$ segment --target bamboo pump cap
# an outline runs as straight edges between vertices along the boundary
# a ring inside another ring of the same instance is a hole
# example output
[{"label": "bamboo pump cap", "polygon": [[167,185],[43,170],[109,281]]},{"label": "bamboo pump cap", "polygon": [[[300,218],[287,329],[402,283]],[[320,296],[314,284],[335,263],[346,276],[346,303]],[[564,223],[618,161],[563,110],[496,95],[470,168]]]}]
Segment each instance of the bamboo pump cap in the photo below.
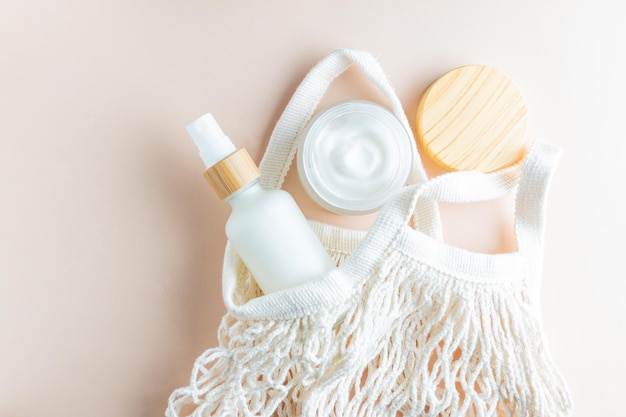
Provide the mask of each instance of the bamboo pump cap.
[{"label": "bamboo pump cap", "polygon": [[445,74],[433,83],[425,92],[418,106],[416,124],[417,139],[425,153],[440,166],[452,170],[476,170],[487,173],[512,165],[523,157],[526,143],[527,123],[527,110],[522,95],[510,79],[503,74],[492,68],[480,65],[470,65],[457,68]]},{"label": "bamboo pump cap", "polygon": [[204,171],[204,176],[207,181],[219,199],[224,199],[246,185],[260,177],[260,171],[246,150],[247,149],[241,148],[213,166]]},{"label": "bamboo pump cap", "polygon": [[206,114],[187,125],[187,130],[198,148],[200,156],[207,168],[203,175],[219,199],[223,199],[260,177],[260,171],[246,150],[242,149],[236,150],[235,146],[223,132],[211,114]]}]

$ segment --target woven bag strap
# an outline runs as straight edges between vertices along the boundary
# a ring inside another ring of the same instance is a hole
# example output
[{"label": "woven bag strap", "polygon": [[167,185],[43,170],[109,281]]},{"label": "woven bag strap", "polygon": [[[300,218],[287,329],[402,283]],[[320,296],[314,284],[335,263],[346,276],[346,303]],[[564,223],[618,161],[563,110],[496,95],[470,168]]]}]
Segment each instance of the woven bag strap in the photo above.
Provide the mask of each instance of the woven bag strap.
[{"label": "woven bag strap", "polygon": [[240,319],[290,319],[340,305],[358,289],[362,287],[363,280],[375,273],[381,259],[385,257],[401,230],[411,223],[411,218],[416,215],[426,218],[433,214],[416,203],[423,201],[467,202],[494,199],[517,189],[516,208],[516,233],[519,251],[523,257],[527,278],[531,284],[538,282],[543,249],[543,232],[545,224],[545,205],[548,186],[554,165],[560,153],[559,149],[549,145],[537,143],[532,147],[523,163],[499,172],[487,174],[476,172],[458,172],[442,175],[427,182],[406,187],[384,206],[372,227],[356,250],[339,267],[321,279],[283,292],[279,292],[253,299],[242,305],[237,304],[234,296],[238,269],[234,265],[239,261],[230,244],[226,252],[224,268],[224,299],[229,311]]},{"label": "woven bag strap", "polygon": [[533,291],[532,300],[537,300],[536,307],[539,314],[539,298],[544,249],[546,214],[547,193],[552,179],[555,167],[562,154],[562,148],[544,145],[532,153],[533,157],[528,160],[523,167],[516,199],[515,231],[517,240],[518,249],[525,258],[527,277]]},{"label": "woven bag strap", "polygon": [[[319,103],[332,81],[348,69],[354,63],[384,95],[391,110],[400,121],[410,138],[414,137],[401,103],[391,83],[374,57],[367,52],[347,49],[337,49],[322,59],[310,70],[296,90],[278,121],[272,133],[265,153],[259,166],[262,174],[261,183],[265,188],[274,189],[281,187],[297,150],[301,134],[312,117]],[[425,233],[436,238],[441,238],[440,223],[436,204],[427,201],[419,203],[432,214],[427,223],[419,219],[418,228]],[[425,182],[427,178],[414,140],[412,140],[412,166],[408,182],[410,184]]]},{"label": "woven bag strap", "polygon": [[419,200],[425,198],[431,201],[462,203],[491,200],[501,197],[517,189],[515,207],[515,233],[518,250],[524,258],[529,282],[534,282],[533,287],[537,287],[543,260],[543,250],[547,193],[554,169],[562,152],[561,148],[543,143],[535,143],[530,149],[522,162],[514,166],[493,173],[485,174],[473,171],[462,171],[442,175],[431,180],[414,191],[406,213],[408,223],[412,217],[426,219],[435,217],[424,205],[418,205]]}]

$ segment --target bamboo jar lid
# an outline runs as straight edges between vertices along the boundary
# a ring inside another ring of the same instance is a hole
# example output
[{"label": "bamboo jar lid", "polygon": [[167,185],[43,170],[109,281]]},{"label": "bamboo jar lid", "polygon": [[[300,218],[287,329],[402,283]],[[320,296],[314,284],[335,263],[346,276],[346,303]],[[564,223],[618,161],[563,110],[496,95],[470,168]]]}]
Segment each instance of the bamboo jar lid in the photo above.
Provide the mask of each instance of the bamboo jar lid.
[{"label": "bamboo jar lid", "polygon": [[512,165],[523,157],[526,143],[527,123],[527,110],[522,95],[510,79],[495,69],[479,65],[469,65],[457,68],[445,74],[432,84],[423,95],[417,110],[417,139],[425,153],[442,167],[452,170],[477,170],[483,172],[490,172]]}]

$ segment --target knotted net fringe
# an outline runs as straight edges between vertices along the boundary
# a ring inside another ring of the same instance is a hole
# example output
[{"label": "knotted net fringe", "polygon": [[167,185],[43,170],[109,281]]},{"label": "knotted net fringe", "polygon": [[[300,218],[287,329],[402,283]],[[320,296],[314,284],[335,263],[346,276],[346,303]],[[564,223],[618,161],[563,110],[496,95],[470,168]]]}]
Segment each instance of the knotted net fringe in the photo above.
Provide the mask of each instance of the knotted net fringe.
[{"label": "knotted net fringe", "polygon": [[[188,415],[195,417],[206,416],[293,416],[300,415],[296,410],[305,387],[310,386],[335,359],[332,349],[336,349],[336,332],[328,322],[336,323],[339,319],[334,311],[322,311],[316,314],[295,320],[256,320],[240,321],[228,313],[223,317],[218,330],[218,347],[209,349],[197,358],[194,364],[189,386],[177,389],[171,394],[166,412],[166,417],[174,417]],[[355,233],[351,239],[343,239],[333,234],[326,235],[324,240],[330,247],[326,249],[336,265],[340,265],[358,244],[364,233]],[[263,294],[243,264],[239,264],[236,302],[240,305]],[[326,231],[323,224],[311,222],[317,234]],[[191,406],[191,413],[180,413]]]},{"label": "knotted net fringe", "polygon": [[[192,416],[415,416],[484,417],[488,416],[555,417],[570,415],[571,403],[567,389],[548,352],[540,321],[528,299],[529,291],[525,282],[486,284],[463,281],[434,270],[395,250],[383,261],[375,275],[366,281],[358,299],[354,299],[347,312],[344,305],[295,320],[260,320],[240,321],[227,314],[219,328],[219,347],[207,351],[196,360],[190,386],[174,391],[165,416],[176,417],[185,404],[196,404]],[[247,295],[254,296],[256,290],[251,282],[243,287],[252,288]],[[334,253],[339,263],[344,254]]]},{"label": "knotted net fringe", "polygon": [[[549,355],[539,322],[530,304],[523,283],[496,285],[469,283],[447,276],[424,265],[407,261],[406,256],[396,253],[382,265],[377,278],[369,281],[364,291],[364,301],[368,306],[355,328],[345,331],[350,334],[349,345],[331,371],[311,388],[302,415],[399,416],[566,416],[572,405],[566,386]],[[363,351],[360,346],[374,346],[368,351]]]}]

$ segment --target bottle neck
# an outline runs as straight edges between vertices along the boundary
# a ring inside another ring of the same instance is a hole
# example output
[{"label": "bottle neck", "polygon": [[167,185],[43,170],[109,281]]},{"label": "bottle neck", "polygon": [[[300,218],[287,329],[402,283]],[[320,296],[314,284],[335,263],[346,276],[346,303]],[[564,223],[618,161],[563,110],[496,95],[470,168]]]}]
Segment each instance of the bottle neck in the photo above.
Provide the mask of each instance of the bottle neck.
[{"label": "bottle neck", "polygon": [[265,191],[262,187],[258,178],[245,185],[241,188],[223,199],[231,205],[231,207],[234,209],[242,205],[247,204],[251,200],[256,198]]}]

